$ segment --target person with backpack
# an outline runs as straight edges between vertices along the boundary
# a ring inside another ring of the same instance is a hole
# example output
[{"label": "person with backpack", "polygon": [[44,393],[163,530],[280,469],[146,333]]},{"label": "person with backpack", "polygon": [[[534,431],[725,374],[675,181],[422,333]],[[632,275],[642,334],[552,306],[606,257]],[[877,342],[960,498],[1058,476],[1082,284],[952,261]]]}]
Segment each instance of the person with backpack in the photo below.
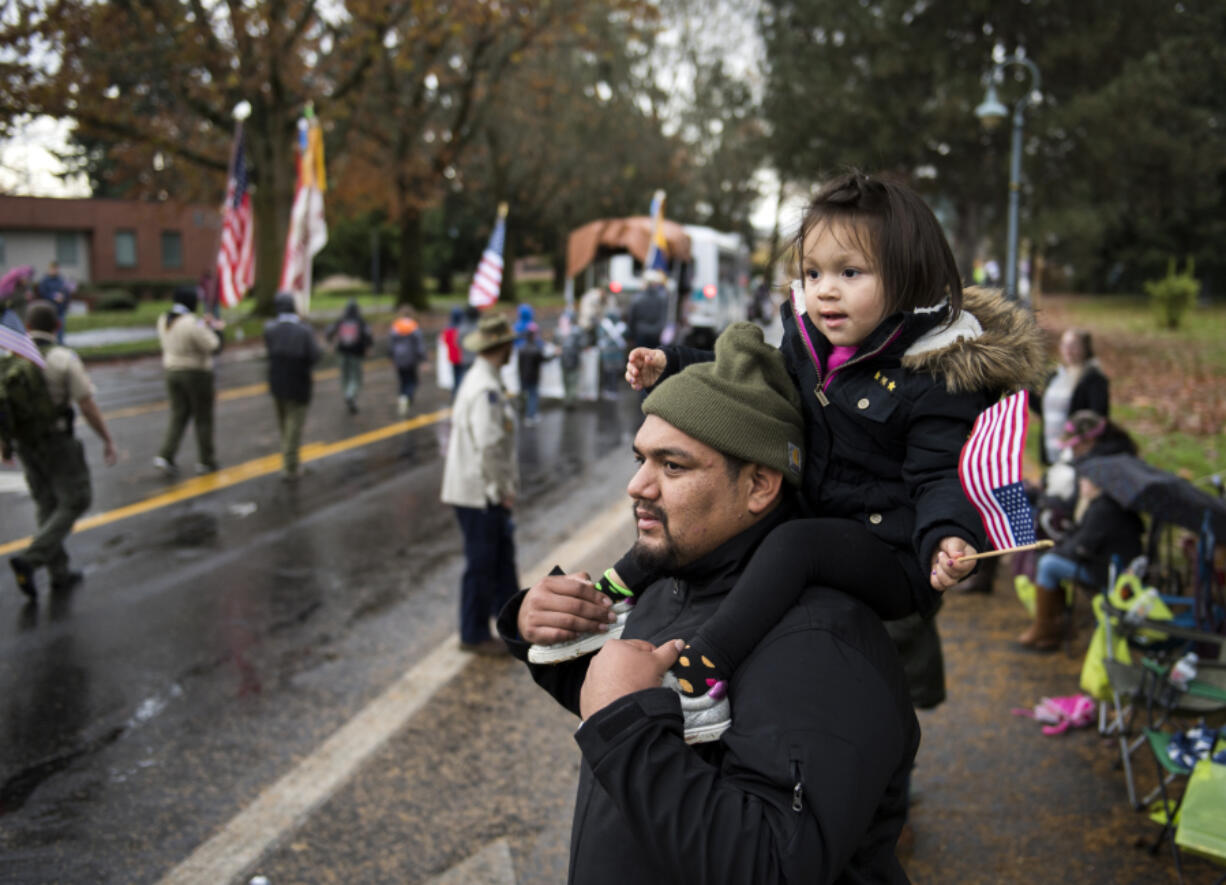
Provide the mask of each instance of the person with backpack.
[{"label": "person with backpack", "polygon": [[213,358],[224,345],[219,333],[225,322],[210,316],[198,319],[195,315],[198,299],[196,288],[185,286],[176,289],[172,309],[158,317],[157,328],[165,373],[170,419],[160,451],[153,461],[155,467],[168,477],[176,474],[175,457],[188,422],[194,421],[198,453],[197,474],[205,474],[218,470],[214,446],[213,420],[215,397]]},{"label": "person with backpack", "polygon": [[368,325],[362,316],[356,298],[350,298],[340,318],[325,331],[327,343],[334,345],[340,359],[341,385],[346,405],[351,414],[356,414],[358,410],[356,400],[363,381],[363,361],[374,340]]},{"label": "person with backpack", "polygon": [[274,296],[275,319],[265,323],[264,334],[268,363],[268,388],[274,400],[283,456],[283,480],[293,482],[304,474],[300,461],[301,437],[313,391],[312,369],[322,355],[311,326],[298,316],[294,293],[283,290]]},{"label": "person with backpack", "polygon": [[94,396],[94,388],[77,353],[55,342],[60,323],[54,304],[37,300],[26,309],[26,326],[45,363],[45,369],[13,353],[0,359],[0,452],[7,463],[15,456],[20,460],[37,515],[38,526],[30,545],[9,560],[19,590],[33,602],[37,597],[36,570],[47,568],[53,593],[69,592],[83,580],[82,572],[72,570],[63,543],[78,518],[89,508],[92,498],[91,481],[82,443],[73,435],[74,405],[104,444],[104,461],[109,467],[118,460],[114,443]]},{"label": "person with backpack", "polygon": [[399,382],[397,408],[398,413],[402,418],[408,414],[418,385],[418,367],[426,358],[426,350],[423,336],[413,308],[406,305],[401,307],[390,331],[389,340],[389,352],[393,363],[397,371]]}]

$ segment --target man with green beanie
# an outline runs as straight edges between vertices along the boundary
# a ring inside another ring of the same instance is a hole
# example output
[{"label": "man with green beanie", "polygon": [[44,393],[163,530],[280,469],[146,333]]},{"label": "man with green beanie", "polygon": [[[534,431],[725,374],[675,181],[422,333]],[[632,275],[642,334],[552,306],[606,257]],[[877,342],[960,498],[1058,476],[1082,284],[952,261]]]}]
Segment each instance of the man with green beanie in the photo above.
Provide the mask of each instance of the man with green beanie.
[{"label": "man with green beanie", "polygon": [[[716,735],[687,740],[683,698],[665,682],[684,653],[682,637],[694,636],[714,614],[767,534],[794,514],[804,438],[799,403],[780,356],[753,324],[737,324],[720,336],[712,363],[694,365],[662,383],[642,404],[646,417],[633,442],[639,467],[628,485],[638,536],[632,555],[655,579],[635,595],[635,605],[622,617],[585,574],[551,574],[513,598],[499,615],[499,632],[515,656],[530,662],[529,651],[604,633],[599,649],[568,660],[528,665],[534,679],[583,721],[575,735],[583,757],[573,828],[570,880],[591,883],[638,881],[907,881],[893,850],[906,810],[905,783],[920,736],[903,673],[882,623],[864,604],[832,588],[808,587],[753,646],[727,679],[736,716]],[[607,639],[620,622],[622,639]]]}]

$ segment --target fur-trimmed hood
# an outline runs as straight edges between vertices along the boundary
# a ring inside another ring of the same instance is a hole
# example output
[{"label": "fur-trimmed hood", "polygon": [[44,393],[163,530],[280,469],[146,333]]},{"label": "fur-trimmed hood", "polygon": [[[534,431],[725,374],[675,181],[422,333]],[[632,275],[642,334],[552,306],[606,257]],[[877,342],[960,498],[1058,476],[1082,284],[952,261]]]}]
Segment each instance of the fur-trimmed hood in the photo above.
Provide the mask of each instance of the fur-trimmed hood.
[{"label": "fur-trimmed hood", "polygon": [[942,378],[948,391],[954,393],[976,390],[997,390],[1009,392],[1040,387],[1046,368],[1046,346],[1044,337],[1032,313],[1027,309],[1004,299],[998,291],[973,286],[964,289],[962,311],[950,326],[940,325],[919,337],[907,348],[901,364],[910,371],[926,372]]}]

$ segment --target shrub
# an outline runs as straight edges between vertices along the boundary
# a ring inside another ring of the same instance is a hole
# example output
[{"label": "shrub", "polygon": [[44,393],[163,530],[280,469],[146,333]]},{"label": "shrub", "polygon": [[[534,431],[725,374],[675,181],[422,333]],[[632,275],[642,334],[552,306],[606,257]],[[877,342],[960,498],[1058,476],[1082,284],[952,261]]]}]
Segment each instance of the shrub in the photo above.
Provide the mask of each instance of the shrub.
[{"label": "shrub", "polygon": [[137,299],[131,292],[121,289],[106,289],[98,291],[92,300],[92,311],[134,311],[137,307]]},{"label": "shrub", "polygon": [[1195,302],[1200,290],[1200,282],[1194,278],[1194,261],[1189,258],[1182,274],[1176,272],[1176,259],[1170,258],[1168,264],[1167,275],[1162,279],[1145,282],[1144,286],[1159,325],[1170,330],[1179,328],[1184,315]]}]

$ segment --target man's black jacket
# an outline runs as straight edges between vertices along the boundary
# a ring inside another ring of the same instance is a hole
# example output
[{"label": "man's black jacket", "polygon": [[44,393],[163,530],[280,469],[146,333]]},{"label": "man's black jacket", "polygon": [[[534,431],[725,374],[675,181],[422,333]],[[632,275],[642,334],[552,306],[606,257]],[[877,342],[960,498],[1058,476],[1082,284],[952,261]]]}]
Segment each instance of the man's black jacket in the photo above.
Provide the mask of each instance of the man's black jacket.
[{"label": "man's black jacket", "polygon": [[[581,885],[653,883],[907,882],[893,850],[905,816],[907,779],[920,735],[897,655],[879,620],[863,604],[835,590],[810,588],[755,649],[731,679],[732,726],[719,742],[693,747],[684,744],[679,700],[669,688],[647,689],[625,697],[596,713],[575,733],[583,758],[572,831],[570,881]],[[782,517],[777,513],[673,576],[659,579],[641,593],[622,638],[641,638],[655,643],[691,636],[724,598],[758,542]],[[589,657],[568,664],[530,667],[535,680],[576,715]],[[516,632],[521,592],[501,612],[498,630],[517,656],[525,660],[528,647]]]}]

